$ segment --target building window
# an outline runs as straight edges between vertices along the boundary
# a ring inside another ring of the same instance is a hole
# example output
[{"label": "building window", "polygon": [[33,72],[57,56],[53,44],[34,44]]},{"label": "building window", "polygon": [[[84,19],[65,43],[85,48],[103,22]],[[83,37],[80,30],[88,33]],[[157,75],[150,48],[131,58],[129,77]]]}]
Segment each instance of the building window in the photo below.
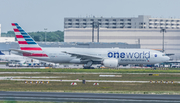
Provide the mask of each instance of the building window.
[{"label": "building window", "polygon": [[179,22],[179,20],[176,21]]},{"label": "building window", "polygon": [[163,25],[163,23],[160,23],[160,25]]},{"label": "building window", "polygon": [[98,21],[101,21],[101,19],[98,19]]},{"label": "building window", "polygon": [[90,21],[94,21],[92,18]]},{"label": "building window", "polygon": [[167,23],[169,20],[166,20]]},{"label": "building window", "polygon": [[174,20],[171,20],[171,22],[174,22]]},{"label": "building window", "polygon": [[151,29],[153,27],[148,27]]},{"label": "building window", "polygon": [[165,28],[168,29],[168,27]]},{"label": "building window", "polygon": [[113,23],[113,25],[116,25],[116,23]]},{"label": "building window", "polygon": [[75,25],[79,25],[79,23],[75,23]]},{"label": "building window", "polygon": [[131,19],[128,19],[128,21],[131,21]]},{"label": "building window", "polygon": [[131,26],[126,27],[129,28],[131,28]]},{"label": "building window", "polygon": [[116,19],[113,19],[113,21],[116,21]]},{"label": "building window", "polygon": [[156,19],[155,22],[157,21]]},{"label": "building window", "polygon": [[167,22],[166,25],[168,25]]},{"label": "building window", "polygon": [[111,28],[115,28],[117,27],[113,27]]},{"label": "building window", "polygon": [[83,21],[86,21],[86,19],[83,19]]},{"label": "building window", "polygon": [[120,23],[120,25],[124,25],[124,23]]},{"label": "building window", "polygon": [[152,23],[149,23],[149,25],[152,25]]},{"label": "building window", "polygon": [[86,23],[83,23],[83,25],[86,25]]},{"label": "building window", "polygon": [[72,25],[72,23],[68,23],[68,25]]},{"label": "building window", "polygon": [[129,25],[131,25],[131,23],[126,23]]},{"label": "building window", "polygon": [[164,20],[159,20],[162,22]]},{"label": "building window", "polygon": [[101,25],[101,23],[98,24]]},{"label": "building window", "polygon": [[105,21],[109,21],[109,19],[105,19]]},{"label": "building window", "polygon": [[105,23],[105,25],[109,25],[109,23]]},{"label": "building window", "polygon": [[152,21],[152,19],[149,19],[149,21]]},{"label": "building window", "polygon": [[76,21],[79,21],[79,19],[76,19]]},{"label": "building window", "polygon": [[124,21],[124,19],[120,19],[120,21]]}]

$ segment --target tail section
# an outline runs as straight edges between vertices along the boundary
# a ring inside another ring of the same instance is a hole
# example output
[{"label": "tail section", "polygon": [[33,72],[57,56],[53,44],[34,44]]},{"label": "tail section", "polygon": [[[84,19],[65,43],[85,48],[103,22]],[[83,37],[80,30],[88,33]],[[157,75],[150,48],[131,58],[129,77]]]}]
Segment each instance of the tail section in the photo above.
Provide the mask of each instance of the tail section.
[{"label": "tail section", "polygon": [[[12,23],[13,28],[14,26],[14,31],[19,44],[21,50],[20,51],[18,50],[13,50],[16,51],[23,53],[23,56],[34,57],[48,57],[48,56],[47,54],[43,54],[43,51],[41,47],[35,42],[31,36],[27,33],[16,23]],[[32,53],[27,53],[30,52]]]},{"label": "tail section", "polygon": [[17,23],[12,23],[13,28],[14,26],[14,31],[19,44],[21,50],[28,51],[42,51],[42,48],[32,39],[30,35],[23,30]]},{"label": "tail section", "polygon": [[5,55],[5,54],[0,51],[0,55]]}]

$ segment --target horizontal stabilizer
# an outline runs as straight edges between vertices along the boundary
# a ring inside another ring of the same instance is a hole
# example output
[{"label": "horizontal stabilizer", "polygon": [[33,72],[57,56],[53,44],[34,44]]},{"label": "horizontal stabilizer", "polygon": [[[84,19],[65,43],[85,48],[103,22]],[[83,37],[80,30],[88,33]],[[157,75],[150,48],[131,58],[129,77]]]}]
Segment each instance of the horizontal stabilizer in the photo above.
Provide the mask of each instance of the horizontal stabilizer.
[{"label": "horizontal stabilizer", "polygon": [[25,53],[32,54],[34,52],[30,51],[24,51],[16,49],[11,49],[9,50],[15,51],[21,53]]}]

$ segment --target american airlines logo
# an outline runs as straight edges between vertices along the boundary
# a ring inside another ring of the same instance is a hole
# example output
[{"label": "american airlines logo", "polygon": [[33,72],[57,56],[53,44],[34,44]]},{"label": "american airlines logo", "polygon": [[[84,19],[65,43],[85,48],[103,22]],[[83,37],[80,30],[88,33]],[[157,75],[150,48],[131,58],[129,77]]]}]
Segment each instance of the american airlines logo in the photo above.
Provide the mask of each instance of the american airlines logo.
[{"label": "american airlines logo", "polygon": [[135,59],[142,58],[150,58],[150,51],[146,52],[143,51],[143,52],[138,53],[140,52],[125,52],[127,53],[123,52],[119,53],[120,52],[109,52],[108,55],[109,58],[137,58]]}]

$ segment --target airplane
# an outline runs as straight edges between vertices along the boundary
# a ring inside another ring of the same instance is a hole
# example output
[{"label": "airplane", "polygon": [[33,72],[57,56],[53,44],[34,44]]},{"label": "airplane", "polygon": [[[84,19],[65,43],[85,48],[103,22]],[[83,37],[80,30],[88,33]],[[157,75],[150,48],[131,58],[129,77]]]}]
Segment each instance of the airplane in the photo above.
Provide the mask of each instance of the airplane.
[{"label": "airplane", "polygon": [[153,64],[165,62],[169,60],[170,58],[163,53],[155,50],[145,49],[132,49],[112,48],[49,48],[51,47],[44,48],[40,47],[33,39],[30,35],[23,30],[18,23],[12,23],[13,28],[14,26],[14,31],[20,47],[20,49],[12,49],[10,50],[16,51],[18,55],[22,55],[28,57],[44,61],[58,63],[67,63],[80,64],[84,64],[84,69],[89,69],[94,64],[101,64],[105,66],[106,67],[112,68],[116,68],[120,65],[135,64]]},{"label": "airplane", "polygon": [[0,59],[3,60],[11,62],[25,62],[27,57],[25,57],[17,55],[6,55],[0,51]]}]

